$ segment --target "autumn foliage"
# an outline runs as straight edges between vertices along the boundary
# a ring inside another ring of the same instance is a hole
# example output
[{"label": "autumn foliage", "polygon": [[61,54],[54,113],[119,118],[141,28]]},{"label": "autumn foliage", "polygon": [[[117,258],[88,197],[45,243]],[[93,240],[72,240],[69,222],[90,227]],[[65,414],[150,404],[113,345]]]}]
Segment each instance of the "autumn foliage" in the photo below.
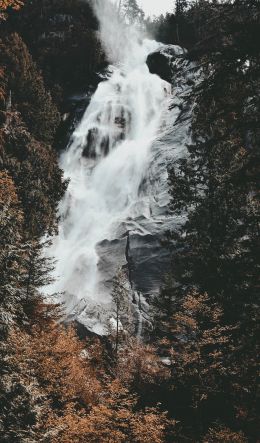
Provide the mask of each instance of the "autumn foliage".
[{"label": "autumn foliage", "polygon": [[5,71],[3,67],[0,67],[0,103],[2,103],[5,99],[5,81],[6,83]]},{"label": "autumn foliage", "polygon": [[24,3],[23,1],[17,0],[1,0],[0,3],[0,10],[6,10],[8,8],[19,9]]},{"label": "autumn foliage", "polygon": [[189,42],[191,58],[201,65],[203,80],[187,99],[192,101],[192,140],[187,149],[187,158],[178,160],[169,170],[169,184],[172,197],[170,210],[178,214],[187,213],[187,223],[169,235],[168,246],[172,253],[172,268],[159,295],[153,301],[153,327],[143,340],[134,336],[134,320],[129,304],[129,295],[121,271],[115,281],[113,295],[116,329],[104,338],[79,338],[77,325],[65,323],[62,307],[42,301],[41,287],[49,282],[53,263],[43,255],[44,237],[57,231],[57,208],[66,188],[53,146],[60,126],[65,97],[75,85],[84,92],[88,83],[95,86],[95,74],[104,61],[95,18],[88,3],[74,0],[44,0],[40,1],[0,0],[0,345],[0,442],[8,443],[254,443],[258,441],[259,408],[257,395],[259,316],[259,268],[257,244],[259,233],[259,192],[257,179],[259,170],[259,6],[256,0],[238,0],[234,2],[177,1],[176,13],[159,19],[163,40],[176,44],[176,39]]},{"label": "autumn foliage", "polygon": [[28,431],[28,436],[32,431],[39,439],[48,438],[54,443],[85,442],[114,442],[119,443],[127,441],[135,442],[160,443],[164,441],[165,432],[169,424],[166,415],[162,413],[155,407],[138,410],[137,405],[138,396],[129,392],[128,384],[112,376],[105,370],[104,361],[97,361],[99,353],[95,352],[101,345],[96,342],[80,341],[72,327],[59,326],[55,320],[57,308],[40,305],[35,313],[35,317],[40,323],[33,325],[28,333],[14,328],[9,336],[9,341],[12,346],[12,353],[11,362],[18,372],[23,384],[28,388],[37,405],[34,425]]},{"label": "autumn foliage", "polygon": [[24,2],[21,0],[0,0],[0,23],[2,19],[3,20],[6,20],[7,18],[7,12],[9,8],[17,11],[18,10],[23,6]]}]

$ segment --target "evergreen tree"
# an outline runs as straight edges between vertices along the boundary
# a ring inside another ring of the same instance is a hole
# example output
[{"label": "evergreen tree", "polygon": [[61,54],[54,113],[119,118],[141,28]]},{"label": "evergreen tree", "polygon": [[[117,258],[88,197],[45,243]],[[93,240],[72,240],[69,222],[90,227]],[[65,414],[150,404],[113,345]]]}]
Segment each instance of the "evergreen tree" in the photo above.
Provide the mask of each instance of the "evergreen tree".
[{"label": "evergreen tree", "polygon": [[112,322],[112,337],[114,337],[115,343],[115,353],[117,359],[118,354],[120,342],[125,340],[125,336],[130,332],[131,328],[132,315],[130,306],[129,295],[128,281],[123,270],[119,269],[113,281],[113,285],[112,298],[114,304],[114,308],[115,320],[115,326]]},{"label": "evergreen tree", "polygon": [[130,24],[137,23],[142,23],[144,18],[144,14],[143,10],[139,7],[136,0],[123,0],[123,2],[121,5],[121,7],[123,11],[125,17]]},{"label": "evergreen tree", "polygon": [[188,3],[187,0],[176,0],[175,5],[175,15],[178,17],[184,13],[186,8],[187,8]]},{"label": "evergreen tree", "polygon": [[14,33],[9,36],[2,41],[0,39],[0,45],[1,53],[0,64],[4,66],[8,66],[8,87],[12,92],[12,102],[13,110],[16,109],[23,115],[23,119],[29,129],[36,139],[49,143],[53,141],[55,132],[58,126],[60,119],[58,111],[49,94],[45,89],[43,80],[25,45],[19,35]]},{"label": "evergreen tree", "polygon": [[[209,374],[203,368],[203,375],[207,381],[206,393],[202,392],[197,377],[201,369],[197,367],[194,374],[189,366],[181,373],[182,383],[177,390],[177,400],[182,406],[175,418],[182,417],[182,432],[192,433],[190,426],[190,417],[197,422],[202,423],[202,429],[196,429],[201,438],[209,425],[208,438],[218,435],[223,440],[230,433],[230,441],[255,441],[257,433],[256,428],[257,417],[256,396],[253,388],[257,373],[254,355],[257,351],[258,319],[258,280],[259,260],[256,249],[257,239],[259,235],[259,216],[257,172],[259,168],[259,117],[259,100],[256,93],[259,82],[259,43],[255,41],[255,30],[259,25],[259,9],[253,5],[251,10],[242,2],[218,5],[200,2],[184,14],[190,17],[210,11],[201,29],[197,30],[198,39],[191,52],[192,57],[197,57],[202,65],[204,78],[194,92],[195,105],[192,124],[193,136],[192,144],[188,147],[189,157],[171,166],[169,177],[172,198],[171,207],[174,212],[188,214],[188,219],[180,231],[171,234],[168,245],[172,251],[172,297],[167,287],[166,307],[169,299],[171,308],[175,309],[181,298],[181,313],[185,307],[185,295],[192,290],[206,292],[209,306],[213,313],[215,304],[221,311],[221,318],[216,322],[220,332],[223,326],[228,332],[228,337],[222,337],[224,347],[218,342],[213,355],[222,357],[221,362],[207,363]],[[177,376],[179,361],[181,371],[190,360],[197,345],[193,341],[197,334],[193,331],[189,339],[190,348],[186,341],[188,336],[186,319],[182,317],[175,318],[175,326],[180,319],[180,333],[175,338],[176,331],[167,324],[165,329],[157,320],[158,337],[165,335],[159,348],[162,355],[168,348],[174,356],[175,366],[172,379]],[[201,395],[204,404],[202,416],[193,401],[196,397],[195,391]],[[205,331],[210,334],[217,331],[208,327],[212,321],[208,318]],[[205,361],[212,356],[212,349],[205,347]],[[188,307],[193,316],[187,320],[191,326],[196,316],[192,307]],[[218,428],[213,425],[214,420],[223,424]],[[245,25],[251,23],[250,31],[245,32]],[[163,292],[159,303],[164,306]],[[216,376],[210,369],[218,369]]]}]

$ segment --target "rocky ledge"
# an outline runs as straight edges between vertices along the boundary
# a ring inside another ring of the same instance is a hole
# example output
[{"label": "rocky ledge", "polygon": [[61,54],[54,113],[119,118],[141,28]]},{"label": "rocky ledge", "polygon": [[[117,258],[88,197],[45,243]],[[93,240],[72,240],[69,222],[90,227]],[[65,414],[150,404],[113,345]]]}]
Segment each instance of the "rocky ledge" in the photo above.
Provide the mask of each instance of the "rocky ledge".
[{"label": "rocky ledge", "polygon": [[164,80],[170,83],[172,82],[173,72],[174,71],[173,67],[174,61],[178,58],[183,58],[187,51],[179,46],[175,45],[162,45],[159,49],[148,55],[146,62],[148,66],[149,70],[152,74],[156,74]]}]

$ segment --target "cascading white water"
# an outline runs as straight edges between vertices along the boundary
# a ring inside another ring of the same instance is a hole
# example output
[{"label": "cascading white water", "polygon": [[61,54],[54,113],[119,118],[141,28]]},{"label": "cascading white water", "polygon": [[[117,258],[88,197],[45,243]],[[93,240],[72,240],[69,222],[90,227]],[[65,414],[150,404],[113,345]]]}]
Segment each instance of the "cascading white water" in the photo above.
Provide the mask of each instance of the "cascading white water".
[{"label": "cascading white water", "polygon": [[107,81],[100,83],[79,125],[74,132],[70,145],[61,157],[60,164],[66,178],[71,179],[65,196],[60,205],[60,217],[59,233],[48,253],[56,259],[55,282],[47,291],[63,293],[63,298],[68,314],[77,306],[78,311],[81,303],[85,316],[92,318],[87,327],[97,333],[105,333],[106,324],[99,320],[102,311],[109,311],[111,300],[108,293],[100,285],[99,265],[100,257],[97,250],[97,245],[104,240],[113,240],[120,225],[130,219],[135,219],[149,211],[149,200],[153,198],[152,189],[144,191],[141,187],[155,153],[151,151],[151,147],[163,123],[164,114],[168,108],[167,100],[171,92],[171,86],[155,75],[151,75],[145,62],[148,54],[159,47],[155,41],[145,40],[141,43],[137,41],[135,50],[129,54],[129,58],[125,56],[124,63],[113,69],[113,73]]}]

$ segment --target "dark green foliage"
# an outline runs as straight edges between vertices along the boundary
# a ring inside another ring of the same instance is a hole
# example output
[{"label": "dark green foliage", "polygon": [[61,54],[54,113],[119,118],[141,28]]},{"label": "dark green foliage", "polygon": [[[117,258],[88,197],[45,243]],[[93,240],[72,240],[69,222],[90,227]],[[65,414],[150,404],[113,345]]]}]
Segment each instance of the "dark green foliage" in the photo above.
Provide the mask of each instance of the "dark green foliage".
[{"label": "dark green foliage", "polygon": [[17,34],[12,34],[0,42],[0,47],[1,53],[0,64],[7,68],[8,76],[8,88],[11,93],[11,105],[13,110],[16,109],[22,114],[23,119],[27,126],[36,139],[49,143],[53,141],[54,135],[60,121],[59,113],[51,98],[50,94],[46,91],[43,80],[26,46]]},{"label": "dark green foliage", "polygon": [[26,3],[20,13],[10,17],[7,25],[11,30],[16,29],[26,43],[37,64],[42,71],[45,82],[52,94],[53,99],[61,110],[63,101],[67,94],[85,92],[88,85],[96,80],[95,73],[104,64],[105,58],[99,38],[97,21],[88,2],[79,0],[34,0]]},{"label": "dark green foliage", "polygon": [[169,43],[178,45],[183,46],[187,48],[191,48],[194,44],[197,39],[196,30],[196,26],[194,21],[194,17],[190,17],[190,9],[185,13],[186,7],[186,2],[176,5],[175,13],[168,13],[164,16],[155,17],[152,21],[149,17],[145,22],[147,27],[148,32],[159,41],[165,43]]},{"label": "dark green foliage", "polygon": [[232,1],[227,0],[223,2],[219,0],[210,1],[206,0],[179,0],[173,4],[174,11],[163,16],[158,17],[153,20],[149,19],[146,21],[148,30],[157,40],[162,42],[181,45],[189,49],[191,55],[197,56],[203,54],[219,49],[227,51],[232,47],[232,41],[237,40],[238,45],[235,50],[238,52],[244,47],[245,43],[253,49],[259,45],[258,33],[259,29],[257,22],[257,11],[259,8],[259,4],[258,0],[242,0]]},{"label": "dark green foliage", "polygon": [[[169,172],[169,182],[171,189],[171,209],[177,213],[188,214],[188,219],[180,231],[169,236],[169,246],[172,251],[172,272],[167,285],[156,302],[161,308],[156,317],[155,332],[160,344],[160,353],[172,359],[172,374],[169,389],[174,389],[172,398],[165,397],[173,416],[182,422],[180,441],[204,441],[204,435],[218,423],[225,429],[242,432],[236,438],[227,440],[227,434],[216,431],[216,441],[257,441],[257,368],[259,308],[259,260],[258,247],[260,214],[259,209],[259,152],[260,136],[259,127],[260,103],[259,96],[260,68],[259,61],[260,49],[259,40],[255,41],[255,32],[260,26],[260,7],[256,5],[249,9],[248,2],[237,2],[233,5],[211,5],[207,2],[200,2],[184,14],[186,20],[196,11],[208,14],[202,30],[198,30],[198,39],[189,54],[203,67],[203,80],[194,91],[195,107],[193,113],[193,142],[188,148],[188,157],[173,165]],[[201,311],[213,315],[216,307],[221,314],[214,327],[209,317],[205,322],[196,317],[197,296],[191,300],[190,295],[196,291],[207,294]],[[205,334],[213,339],[210,345],[201,342]],[[167,319],[167,310],[173,315],[172,320]],[[202,347],[198,354],[198,342]]]},{"label": "dark green foliage", "polygon": [[[172,253],[172,270],[155,302],[155,321],[151,341],[157,350],[131,339],[124,332],[120,341],[121,321],[128,330],[129,310],[127,292],[120,276],[116,279],[114,293],[116,325],[117,376],[137,397],[136,410],[160,403],[176,421],[168,437],[168,442],[229,442],[244,443],[257,441],[257,362],[259,267],[257,243],[259,235],[259,191],[258,187],[260,128],[259,2],[246,0],[231,2],[205,1],[188,2],[177,1],[175,13],[148,23],[150,31],[155,31],[159,40],[189,47],[189,56],[203,68],[203,79],[191,98],[196,104],[193,113],[193,140],[188,149],[189,156],[170,166],[171,211],[187,214],[187,221],[180,231],[169,234],[168,245]],[[83,89],[91,82],[104,57],[98,41],[97,24],[88,3],[71,0],[31,0],[20,13],[11,13],[1,32],[0,81],[0,153],[1,157],[0,200],[0,440],[7,443],[39,441],[39,436],[58,442],[59,436],[50,436],[48,427],[62,433],[69,424],[71,431],[64,441],[87,440],[83,430],[89,427],[89,403],[82,417],[82,402],[73,407],[74,395],[79,389],[88,394],[93,380],[100,404],[100,426],[111,426],[111,416],[105,408],[109,391],[99,388],[108,383],[114,370],[111,345],[103,352],[95,342],[88,356],[100,373],[98,384],[91,370],[86,386],[81,370],[83,345],[73,335],[67,340],[65,330],[53,326],[58,318],[41,304],[40,287],[48,282],[52,263],[42,256],[42,236],[56,230],[56,210],[65,188],[55,154],[50,146],[60,119],[54,102],[60,107],[65,94],[76,88]],[[155,430],[160,428],[156,421],[148,421],[143,429],[143,414],[131,427],[135,434],[134,441],[155,441]],[[60,380],[68,407],[62,411],[56,395],[56,380]],[[113,413],[121,407],[120,391],[115,385],[111,401]],[[117,432],[118,422],[126,431],[129,420],[124,411],[113,421]],[[54,336],[59,345],[57,349],[50,349],[48,340]],[[122,398],[129,403],[132,398],[128,391]],[[35,376],[35,364],[38,360],[39,380]],[[51,377],[54,363],[57,378]],[[39,384],[48,390],[39,392]],[[79,424],[83,418],[84,426],[80,429]],[[60,362],[65,355],[64,367]]]},{"label": "dark green foliage", "polygon": [[56,230],[57,221],[56,217],[57,205],[64,193],[65,185],[62,181],[62,172],[59,168],[56,154],[47,143],[52,143],[60,118],[56,107],[50,95],[46,90],[43,79],[26,46],[18,34],[3,34],[0,43],[0,71],[1,83],[0,87],[1,103],[0,126],[0,244],[1,248],[0,257],[0,410],[0,440],[4,442],[23,442],[25,437],[31,441],[35,441],[32,426],[37,422],[37,395],[33,394],[28,383],[21,379],[19,369],[12,359],[13,349],[8,338],[15,327],[23,331],[29,329],[36,307],[40,302],[39,288],[50,280],[48,276],[52,265],[43,255],[43,244],[41,237],[46,233]]},{"label": "dark green foliage", "polygon": [[35,140],[28,132],[17,115],[13,114],[9,123],[8,132],[4,138],[4,147],[2,155],[2,167],[6,169],[10,172],[17,187],[17,192],[24,209],[24,218],[26,229],[28,236],[42,235],[46,229],[50,232],[54,228],[57,204],[63,194],[65,188],[62,184],[62,173],[57,164],[57,159],[55,154],[50,147]]},{"label": "dark green foliage", "polygon": [[188,5],[188,1],[186,0],[176,0],[175,7],[175,14],[178,18],[181,15],[183,15]]}]

